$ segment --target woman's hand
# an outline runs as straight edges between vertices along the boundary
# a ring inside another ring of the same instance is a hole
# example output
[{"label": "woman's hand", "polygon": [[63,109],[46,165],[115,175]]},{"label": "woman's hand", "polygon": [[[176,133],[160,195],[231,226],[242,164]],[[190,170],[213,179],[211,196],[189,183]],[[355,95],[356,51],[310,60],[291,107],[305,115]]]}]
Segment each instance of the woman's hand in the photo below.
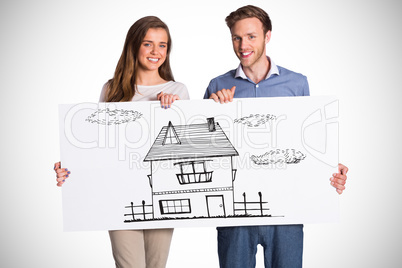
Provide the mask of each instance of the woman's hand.
[{"label": "woman's hand", "polygon": [[64,183],[67,178],[68,178],[70,173],[72,173],[66,168],[61,168],[61,162],[58,162],[54,164],[54,171],[56,172],[56,176],[57,186],[61,187]]},{"label": "woman's hand", "polygon": [[176,100],[180,100],[179,96],[175,94],[165,94],[162,92],[161,92],[157,95],[157,99],[160,100],[161,106],[161,107],[165,109],[170,108],[172,103]]}]

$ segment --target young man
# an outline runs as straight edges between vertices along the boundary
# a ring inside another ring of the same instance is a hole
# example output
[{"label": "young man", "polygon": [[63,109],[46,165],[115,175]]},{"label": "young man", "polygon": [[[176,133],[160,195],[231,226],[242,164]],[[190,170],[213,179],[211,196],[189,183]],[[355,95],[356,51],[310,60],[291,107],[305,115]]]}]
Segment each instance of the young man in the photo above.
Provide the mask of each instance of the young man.
[{"label": "young man", "polygon": [[[233,12],[226,18],[226,22],[231,32],[234,51],[240,61],[239,67],[213,79],[210,83],[203,98],[211,98],[218,102],[225,103],[232,101],[234,97],[243,98],[289,96],[309,96],[309,89],[307,78],[301,74],[296,73],[276,65],[266,54],[266,44],[270,41],[272,26],[268,14],[263,10],[257,7],[248,5]],[[246,268],[255,267],[255,257],[258,243],[264,247],[264,261],[265,267],[282,268],[293,268],[302,267],[303,235],[303,225],[273,225],[267,226],[218,227],[218,249],[220,268]],[[334,174],[330,180],[332,185],[340,195],[345,188],[347,168],[339,163],[339,173]]]}]

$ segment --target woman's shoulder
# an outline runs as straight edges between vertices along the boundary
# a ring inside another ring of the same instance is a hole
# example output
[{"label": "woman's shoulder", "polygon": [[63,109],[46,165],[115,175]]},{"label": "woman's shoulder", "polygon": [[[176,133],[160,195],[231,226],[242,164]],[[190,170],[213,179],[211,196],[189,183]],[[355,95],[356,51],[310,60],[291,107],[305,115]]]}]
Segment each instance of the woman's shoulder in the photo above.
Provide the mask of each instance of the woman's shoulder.
[{"label": "woman's shoulder", "polygon": [[187,90],[186,86],[183,83],[174,81],[169,81],[169,82],[162,84],[161,87],[166,90],[180,90],[184,89]]},{"label": "woman's shoulder", "polygon": [[166,86],[166,91],[163,91],[166,93],[175,94],[179,95],[180,99],[189,99],[189,95],[187,87],[183,83],[174,81],[170,81]]},{"label": "woman's shoulder", "polygon": [[110,81],[109,81],[105,83],[102,88],[99,100],[99,102],[104,102],[106,101],[106,97],[107,91],[108,90]]},{"label": "woman's shoulder", "polygon": [[186,88],[185,84],[180,82],[174,81],[170,81],[171,85],[174,87],[182,88]]}]

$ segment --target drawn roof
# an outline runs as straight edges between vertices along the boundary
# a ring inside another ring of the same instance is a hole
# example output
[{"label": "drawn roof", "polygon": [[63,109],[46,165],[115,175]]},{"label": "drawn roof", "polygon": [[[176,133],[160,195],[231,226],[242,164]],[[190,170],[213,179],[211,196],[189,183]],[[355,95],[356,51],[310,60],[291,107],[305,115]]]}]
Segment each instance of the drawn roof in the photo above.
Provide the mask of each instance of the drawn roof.
[{"label": "drawn roof", "polygon": [[[237,156],[238,153],[229,140],[219,125],[219,123],[215,123],[215,131],[210,132],[208,124],[197,124],[173,126],[169,121],[169,125],[163,127],[158,135],[144,160],[145,161],[155,161],[179,159],[200,158],[231,156]],[[174,133],[174,139],[181,142],[166,143],[169,133]]]}]

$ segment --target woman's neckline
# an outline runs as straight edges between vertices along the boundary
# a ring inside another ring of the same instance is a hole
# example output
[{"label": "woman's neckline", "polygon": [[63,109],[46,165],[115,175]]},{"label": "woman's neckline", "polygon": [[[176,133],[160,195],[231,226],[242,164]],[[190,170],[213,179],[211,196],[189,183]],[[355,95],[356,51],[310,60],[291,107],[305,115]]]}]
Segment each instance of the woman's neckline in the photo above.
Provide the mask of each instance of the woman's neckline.
[{"label": "woman's neckline", "polygon": [[170,83],[174,81],[168,81],[163,83],[152,85],[141,85],[137,84],[138,87],[153,87],[165,85]]}]

